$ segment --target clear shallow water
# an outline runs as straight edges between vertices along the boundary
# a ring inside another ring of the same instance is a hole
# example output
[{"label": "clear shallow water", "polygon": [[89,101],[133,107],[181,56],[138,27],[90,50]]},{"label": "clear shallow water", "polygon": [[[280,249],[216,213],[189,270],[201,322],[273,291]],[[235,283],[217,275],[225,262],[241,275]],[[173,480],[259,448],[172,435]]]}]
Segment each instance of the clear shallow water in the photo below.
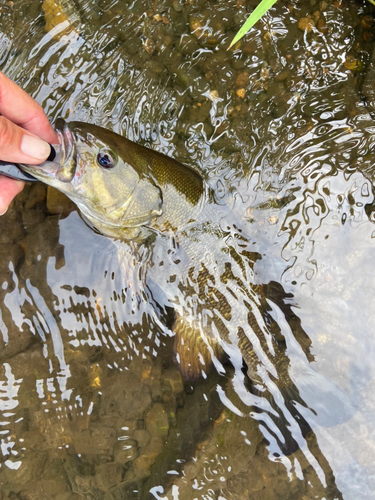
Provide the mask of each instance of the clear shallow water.
[{"label": "clear shallow water", "polygon": [[[4,498],[110,499],[277,498],[374,499],[373,295],[372,265],[374,254],[373,193],[373,121],[358,97],[358,79],[348,68],[354,59],[365,66],[371,54],[371,24],[362,4],[279,4],[233,53],[225,50],[251,4],[219,2],[211,4],[78,3],[74,11],[68,10],[75,27],[59,35],[44,32],[49,4],[19,2],[2,6],[0,68],[39,101],[52,120],[57,117],[95,122],[198,168],[229,209],[253,255],[244,268],[259,325],[265,325],[269,343],[280,354],[274,361],[279,374],[289,371],[286,389],[269,377],[265,398],[244,378],[238,349],[230,351],[231,361],[193,382],[183,380],[173,358],[173,314],[160,308],[169,270],[166,264],[159,273],[148,264],[160,262],[170,242],[160,237],[152,247],[115,242],[91,231],[67,202],[57,206],[53,192],[42,185],[27,187],[1,222],[1,404],[1,493]],[[200,232],[192,250],[202,253],[208,266],[219,248],[232,248],[232,266],[238,277],[242,274],[238,232],[233,231],[224,242],[209,232]],[[318,28],[306,34],[297,25],[309,14]],[[245,325],[243,307],[239,307],[229,328]],[[176,272],[175,286],[187,284],[181,266],[169,264]],[[201,315],[209,317],[208,294],[203,296]]]}]

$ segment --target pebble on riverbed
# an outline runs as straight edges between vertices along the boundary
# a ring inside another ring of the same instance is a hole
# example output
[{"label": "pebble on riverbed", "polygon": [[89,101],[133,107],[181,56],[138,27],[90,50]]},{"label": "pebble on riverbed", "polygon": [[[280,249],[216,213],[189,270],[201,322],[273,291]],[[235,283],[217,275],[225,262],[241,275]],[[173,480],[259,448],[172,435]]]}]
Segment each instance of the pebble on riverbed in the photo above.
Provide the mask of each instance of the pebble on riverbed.
[{"label": "pebble on riverbed", "polygon": [[[78,12],[74,3],[69,0],[44,0],[42,4],[42,10],[44,11],[45,21],[45,30],[48,32],[59,25],[63,26],[62,23],[66,23],[66,25],[62,32],[66,34],[66,30],[75,31],[79,34],[79,26],[81,22]],[[61,32],[59,32],[53,36],[58,40],[61,36]]]},{"label": "pebble on riverbed", "polygon": [[238,87],[241,88],[245,87],[249,85],[250,81],[249,73],[245,71],[241,72],[237,75],[235,84],[237,88]]},{"label": "pebble on riverbed", "polygon": [[358,59],[351,55],[349,55],[344,62],[344,64],[345,68],[355,73],[356,73],[360,72],[363,68],[363,66],[362,62]]},{"label": "pebble on riverbed", "polygon": [[309,17],[304,17],[306,18],[301,18],[298,23],[298,27],[301,31],[305,31],[308,33],[310,33],[313,29],[315,27],[315,23],[313,19]]}]

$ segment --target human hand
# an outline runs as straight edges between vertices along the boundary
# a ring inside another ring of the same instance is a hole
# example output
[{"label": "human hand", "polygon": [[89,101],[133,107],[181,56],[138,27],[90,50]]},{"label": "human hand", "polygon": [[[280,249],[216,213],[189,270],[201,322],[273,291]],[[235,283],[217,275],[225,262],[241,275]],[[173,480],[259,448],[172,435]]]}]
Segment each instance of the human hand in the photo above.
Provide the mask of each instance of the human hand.
[{"label": "human hand", "polygon": [[[0,160],[19,163],[39,164],[46,160],[50,153],[50,144],[58,144],[58,139],[41,106],[11,80],[0,71]],[[4,214],[7,210],[11,201],[24,188],[24,182],[8,178],[0,175],[0,215]]]}]

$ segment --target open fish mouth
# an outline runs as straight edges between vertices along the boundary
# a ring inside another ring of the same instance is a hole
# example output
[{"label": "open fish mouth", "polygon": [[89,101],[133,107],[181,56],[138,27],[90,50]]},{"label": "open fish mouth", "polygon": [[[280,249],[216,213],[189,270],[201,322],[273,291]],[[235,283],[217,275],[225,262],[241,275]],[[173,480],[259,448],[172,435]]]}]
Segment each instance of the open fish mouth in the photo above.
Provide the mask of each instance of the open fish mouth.
[{"label": "open fish mouth", "polygon": [[76,170],[76,141],[73,133],[64,119],[60,118],[56,121],[55,130],[60,142],[60,155],[59,162],[60,168],[55,174],[57,179],[63,182],[70,182],[74,177]]},{"label": "open fish mouth", "polygon": [[59,139],[60,145],[54,145],[53,148],[56,154],[53,160],[48,160],[38,165],[27,165],[23,164],[19,166],[25,171],[39,179],[53,178],[66,183],[71,181],[75,175],[76,167],[76,153],[75,138],[67,123],[61,118],[56,121],[55,130]]},{"label": "open fish mouth", "polygon": [[23,171],[28,173],[40,180],[51,178],[55,178],[60,170],[61,166],[60,159],[61,161],[61,149],[59,145],[54,145],[53,148],[55,152],[55,157],[52,161],[48,160],[38,165],[24,164],[17,164]]},{"label": "open fish mouth", "polygon": [[65,120],[61,118],[58,118],[55,125],[55,130],[59,140],[60,144],[60,155],[59,162],[62,167],[66,162],[70,161],[73,155],[75,147],[75,140],[73,134]]}]

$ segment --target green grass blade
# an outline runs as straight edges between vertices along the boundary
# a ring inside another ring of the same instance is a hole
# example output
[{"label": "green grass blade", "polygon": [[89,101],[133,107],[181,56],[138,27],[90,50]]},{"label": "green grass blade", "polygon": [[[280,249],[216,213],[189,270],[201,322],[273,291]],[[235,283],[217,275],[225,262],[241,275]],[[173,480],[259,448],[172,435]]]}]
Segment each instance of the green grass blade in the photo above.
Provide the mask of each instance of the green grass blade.
[{"label": "green grass blade", "polygon": [[375,0],[369,0],[369,2],[374,5],[375,5]]},{"label": "green grass blade", "polygon": [[254,25],[272,6],[277,0],[262,0],[261,2],[251,14],[245,23],[237,33],[228,48],[228,50],[250,30]]}]

